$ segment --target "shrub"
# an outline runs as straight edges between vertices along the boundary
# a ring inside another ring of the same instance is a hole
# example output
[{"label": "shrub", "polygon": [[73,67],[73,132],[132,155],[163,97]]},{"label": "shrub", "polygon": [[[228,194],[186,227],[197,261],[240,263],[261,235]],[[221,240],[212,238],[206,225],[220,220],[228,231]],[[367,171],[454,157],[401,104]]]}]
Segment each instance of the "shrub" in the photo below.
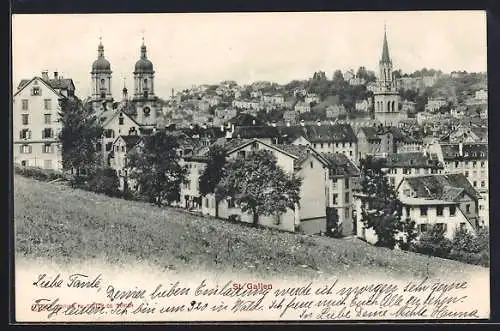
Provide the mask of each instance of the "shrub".
[{"label": "shrub", "polygon": [[422,234],[419,239],[414,245],[414,250],[419,253],[423,254],[445,258],[449,257],[452,247],[452,242],[448,239],[444,237],[444,230],[434,225],[429,231]]},{"label": "shrub", "polygon": [[229,214],[228,220],[231,222],[240,222],[241,220],[241,219],[240,215],[235,214],[231,214],[230,216]]},{"label": "shrub", "polygon": [[105,194],[109,196],[120,196],[119,185],[119,180],[115,170],[109,167],[105,168],[98,168],[90,175],[89,179],[85,185],[85,188],[90,191],[97,193],[101,193]]},{"label": "shrub", "polygon": [[16,165],[14,167],[14,172],[24,177],[27,177],[42,181],[49,181],[57,179],[68,179],[64,173],[55,170],[49,169],[44,169],[37,167],[23,167]]},{"label": "shrub", "polygon": [[406,218],[402,223],[403,227],[404,239],[399,239],[398,242],[398,247],[403,250],[408,251],[414,250],[414,245],[416,240],[418,236],[418,234],[416,230],[416,222],[410,219],[411,218]]},{"label": "shrub", "polygon": [[466,263],[485,266],[489,266],[489,232],[488,228],[479,228],[475,236],[470,233],[465,229],[458,229],[455,233],[452,244],[452,250],[450,254],[450,258],[456,260]]}]

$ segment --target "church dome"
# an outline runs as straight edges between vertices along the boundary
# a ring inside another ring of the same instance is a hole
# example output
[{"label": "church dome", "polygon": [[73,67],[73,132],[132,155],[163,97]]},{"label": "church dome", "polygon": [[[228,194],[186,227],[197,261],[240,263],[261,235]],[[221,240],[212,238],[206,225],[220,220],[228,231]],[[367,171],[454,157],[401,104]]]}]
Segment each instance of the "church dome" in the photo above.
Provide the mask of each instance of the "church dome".
[{"label": "church dome", "polygon": [[98,49],[98,56],[97,60],[94,61],[92,65],[92,71],[95,72],[110,72],[111,70],[110,62],[104,58],[104,48],[102,44],[103,43],[100,43]]},{"label": "church dome", "polygon": [[136,62],[135,67],[135,72],[138,73],[152,73],[153,71],[153,66],[152,62],[148,59],[147,60],[146,51],[146,46],[143,44],[141,47],[141,55],[140,59]]},{"label": "church dome", "polygon": [[92,69],[92,71],[111,71],[110,62],[103,57],[101,58],[99,58],[93,62]]}]

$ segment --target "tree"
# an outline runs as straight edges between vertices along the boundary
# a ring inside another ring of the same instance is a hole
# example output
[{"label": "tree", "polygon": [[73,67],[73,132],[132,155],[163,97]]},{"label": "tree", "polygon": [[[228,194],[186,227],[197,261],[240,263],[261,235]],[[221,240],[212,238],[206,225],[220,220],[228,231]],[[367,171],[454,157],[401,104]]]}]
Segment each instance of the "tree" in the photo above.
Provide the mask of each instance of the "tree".
[{"label": "tree", "polygon": [[239,157],[228,162],[222,179],[218,187],[218,193],[222,197],[231,197],[234,201],[240,205],[242,211],[252,213],[253,217],[253,224],[258,226],[259,220],[259,215],[274,215],[278,216],[290,209],[294,210],[300,199],[300,186],[302,180],[294,175],[287,174],[283,169],[278,166],[276,158],[269,151],[257,151],[252,153],[245,158]]},{"label": "tree", "polygon": [[381,159],[374,159],[370,156],[360,161],[361,169],[361,178],[360,185],[362,208],[361,218],[367,228],[371,228],[375,231],[378,240],[376,245],[386,247],[393,249],[396,243],[395,235],[402,229],[401,214],[402,205],[398,198],[394,187],[390,184],[386,175],[382,170],[383,162]]},{"label": "tree", "polygon": [[430,230],[421,234],[418,240],[415,245],[415,251],[419,253],[424,254],[431,256],[435,256],[444,258],[448,257],[452,249],[452,244],[450,240],[444,237],[444,228],[434,225]]},{"label": "tree", "polygon": [[417,239],[418,235],[418,233],[416,229],[416,222],[410,218],[406,218],[402,223],[402,228],[404,235],[405,233],[405,237],[404,239],[400,239],[398,243],[399,247],[403,250],[410,251],[414,249],[414,244]]},{"label": "tree", "polygon": [[120,192],[119,191],[119,179],[114,169],[109,167],[104,167],[102,168],[98,168],[93,171],[87,184],[87,189],[94,192],[98,193],[102,193],[111,196],[118,196]]},{"label": "tree", "polygon": [[179,164],[179,157],[177,153],[178,143],[175,137],[164,132],[158,132],[155,134],[144,138],[143,145],[135,148],[130,154],[128,165],[130,169],[130,178],[136,180],[139,187],[140,194],[147,198],[149,202],[154,202],[160,207],[166,199],[168,204],[174,201],[180,201],[180,185],[184,182],[187,173],[186,169]]},{"label": "tree", "polygon": [[104,129],[99,124],[93,109],[90,104],[84,103],[76,97],[69,97],[61,100],[60,104],[61,110],[59,113],[59,118],[62,124],[62,128],[58,137],[61,142],[62,154],[62,161],[63,169],[67,171],[75,171],[76,177],[80,177],[83,169],[87,173],[93,168],[97,166],[99,158],[99,151],[97,147]]},{"label": "tree", "polygon": [[[224,172],[224,166],[226,162],[226,157],[224,148],[218,145],[212,145],[209,150],[208,155],[208,161],[203,173],[199,178],[199,182],[200,194],[203,196],[210,194],[216,193],[216,188],[223,176]],[[218,217],[218,205],[220,200],[218,194],[215,194],[215,205],[216,217]]]}]

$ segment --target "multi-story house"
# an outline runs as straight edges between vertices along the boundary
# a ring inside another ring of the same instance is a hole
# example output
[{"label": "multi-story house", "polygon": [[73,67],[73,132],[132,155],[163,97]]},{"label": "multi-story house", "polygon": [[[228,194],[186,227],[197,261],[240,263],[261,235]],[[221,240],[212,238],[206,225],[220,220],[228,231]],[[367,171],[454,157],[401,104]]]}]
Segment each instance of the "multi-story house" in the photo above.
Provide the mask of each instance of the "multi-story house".
[{"label": "multi-story house", "polygon": [[291,125],[295,125],[297,122],[299,117],[299,113],[295,111],[291,110],[288,110],[283,113],[283,121],[284,119],[285,123],[289,123]]},{"label": "multi-story house", "polygon": [[488,161],[488,143],[436,143],[429,146],[429,150],[436,153],[445,167],[447,173],[461,173],[467,178],[472,186],[481,194],[482,198],[479,204],[479,213],[483,221],[487,224],[489,223],[489,184]]},{"label": "multi-story house", "polygon": [[48,169],[62,170],[62,154],[61,147],[58,136],[63,124],[59,121],[60,103],[61,99],[74,97],[75,89],[72,79],[63,79],[55,71],[53,79],[49,79],[47,72],[43,72],[41,77],[35,77],[29,80],[22,80],[13,97],[13,155],[14,163],[24,166],[30,166]]},{"label": "multi-story house", "polygon": [[143,136],[133,135],[121,135],[116,138],[112,144],[112,150],[110,160],[110,167],[115,170],[119,179],[119,188],[122,192],[125,188],[125,183],[127,183],[128,188],[135,189],[133,181],[129,176],[128,157],[129,153],[135,148],[141,144],[143,140]]},{"label": "multi-story house", "polygon": [[337,214],[339,224],[341,224],[342,234],[348,236],[356,233],[355,224],[353,217],[354,205],[354,190],[357,186],[360,173],[359,168],[343,154],[335,153],[323,153],[320,155],[328,161],[328,172],[326,198],[326,204],[327,208],[334,208]]},{"label": "multi-story house", "polygon": [[343,104],[336,104],[334,105],[329,105],[326,109],[326,117],[329,118],[336,118],[340,116],[344,116],[348,113],[347,112]]},{"label": "multi-story house", "polygon": [[415,175],[440,174],[444,173],[444,167],[441,161],[439,161],[437,154],[424,153],[420,152],[414,153],[402,153],[390,154],[388,157],[384,159],[384,167],[383,169],[387,174],[390,183],[395,187],[397,187],[405,177]]},{"label": "multi-story house", "polygon": [[402,109],[401,109],[403,112],[412,113],[415,111],[416,103],[412,101],[406,100],[405,100],[401,102],[401,105]]},{"label": "multi-story house", "polygon": [[319,103],[320,101],[320,97],[315,93],[307,93],[305,97],[304,96],[304,101],[309,104],[313,103]]},{"label": "multi-story house", "polygon": [[294,110],[300,113],[304,113],[312,111],[311,110],[310,104],[302,101],[299,101],[295,104],[294,109]]},{"label": "multi-story house", "polygon": [[425,110],[428,111],[432,112],[437,110],[442,107],[448,104],[448,102],[445,98],[441,98],[439,97],[437,98],[429,98],[427,103],[425,106]]},{"label": "multi-story house", "polygon": [[369,105],[370,107],[368,100],[356,100],[355,107],[355,108],[357,111],[366,112],[369,110]]},{"label": "multi-story house", "polygon": [[[462,174],[437,174],[435,175],[420,175],[404,177],[397,189],[398,197],[402,204],[402,219],[409,218],[415,222],[419,235],[430,230],[434,226],[438,226],[444,230],[444,236],[452,240],[456,230],[460,228],[465,228],[473,234],[480,227],[484,226],[478,215],[480,195],[470,184]],[[371,243],[376,243],[377,237],[373,229],[365,227],[360,216],[357,222],[357,236]],[[362,204],[358,192],[355,196],[356,200],[356,214],[361,216],[361,208]],[[405,237],[402,232],[396,237]]]},{"label": "multi-story house", "polygon": [[[253,152],[259,150],[265,150],[270,152],[276,157],[277,163],[286,173],[295,175],[303,178],[300,191],[300,202],[293,210],[289,210],[281,215],[259,216],[259,224],[265,226],[292,232],[300,230],[306,233],[318,233],[326,231],[326,197],[325,199],[327,169],[328,163],[316,152],[308,146],[301,146],[268,144],[258,139],[244,140],[235,139],[228,141],[225,147],[228,159],[244,158]],[[227,218],[231,215],[238,215],[242,222],[252,223],[252,215],[242,212],[240,208],[231,198],[219,201],[217,215],[222,218]],[[202,198],[202,213],[212,215],[216,215],[214,195],[208,195]]]}]

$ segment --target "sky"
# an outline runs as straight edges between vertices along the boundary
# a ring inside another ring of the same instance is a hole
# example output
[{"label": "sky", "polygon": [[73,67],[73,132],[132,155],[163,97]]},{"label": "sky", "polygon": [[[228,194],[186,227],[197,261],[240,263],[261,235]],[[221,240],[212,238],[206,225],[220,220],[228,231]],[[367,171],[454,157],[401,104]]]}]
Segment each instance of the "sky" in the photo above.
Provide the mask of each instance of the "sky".
[{"label": "sky", "polygon": [[32,14],[12,15],[12,67],[14,88],[23,79],[29,79],[45,70],[51,75],[56,71],[75,82],[77,96],[84,97],[90,95],[91,85],[90,71],[93,62],[97,57],[97,48],[101,36],[105,56],[111,64],[113,96],[119,98],[124,84],[131,90],[133,83],[133,70],[139,57],[143,37],[147,48],[148,58],[153,62],[155,73],[155,94],[161,97],[170,97],[172,87],[176,90],[200,84],[212,84],[227,80],[234,80],[241,84],[264,80],[283,84],[295,79],[308,79],[315,71],[324,70],[330,79],[336,69],[344,71],[362,66],[377,72],[381,53],[385,24],[393,67],[409,73],[425,67],[439,69],[445,72],[464,70],[471,72],[487,71],[486,13],[482,11],[422,12],[336,12],[280,13],[195,13],[135,14]]}]

